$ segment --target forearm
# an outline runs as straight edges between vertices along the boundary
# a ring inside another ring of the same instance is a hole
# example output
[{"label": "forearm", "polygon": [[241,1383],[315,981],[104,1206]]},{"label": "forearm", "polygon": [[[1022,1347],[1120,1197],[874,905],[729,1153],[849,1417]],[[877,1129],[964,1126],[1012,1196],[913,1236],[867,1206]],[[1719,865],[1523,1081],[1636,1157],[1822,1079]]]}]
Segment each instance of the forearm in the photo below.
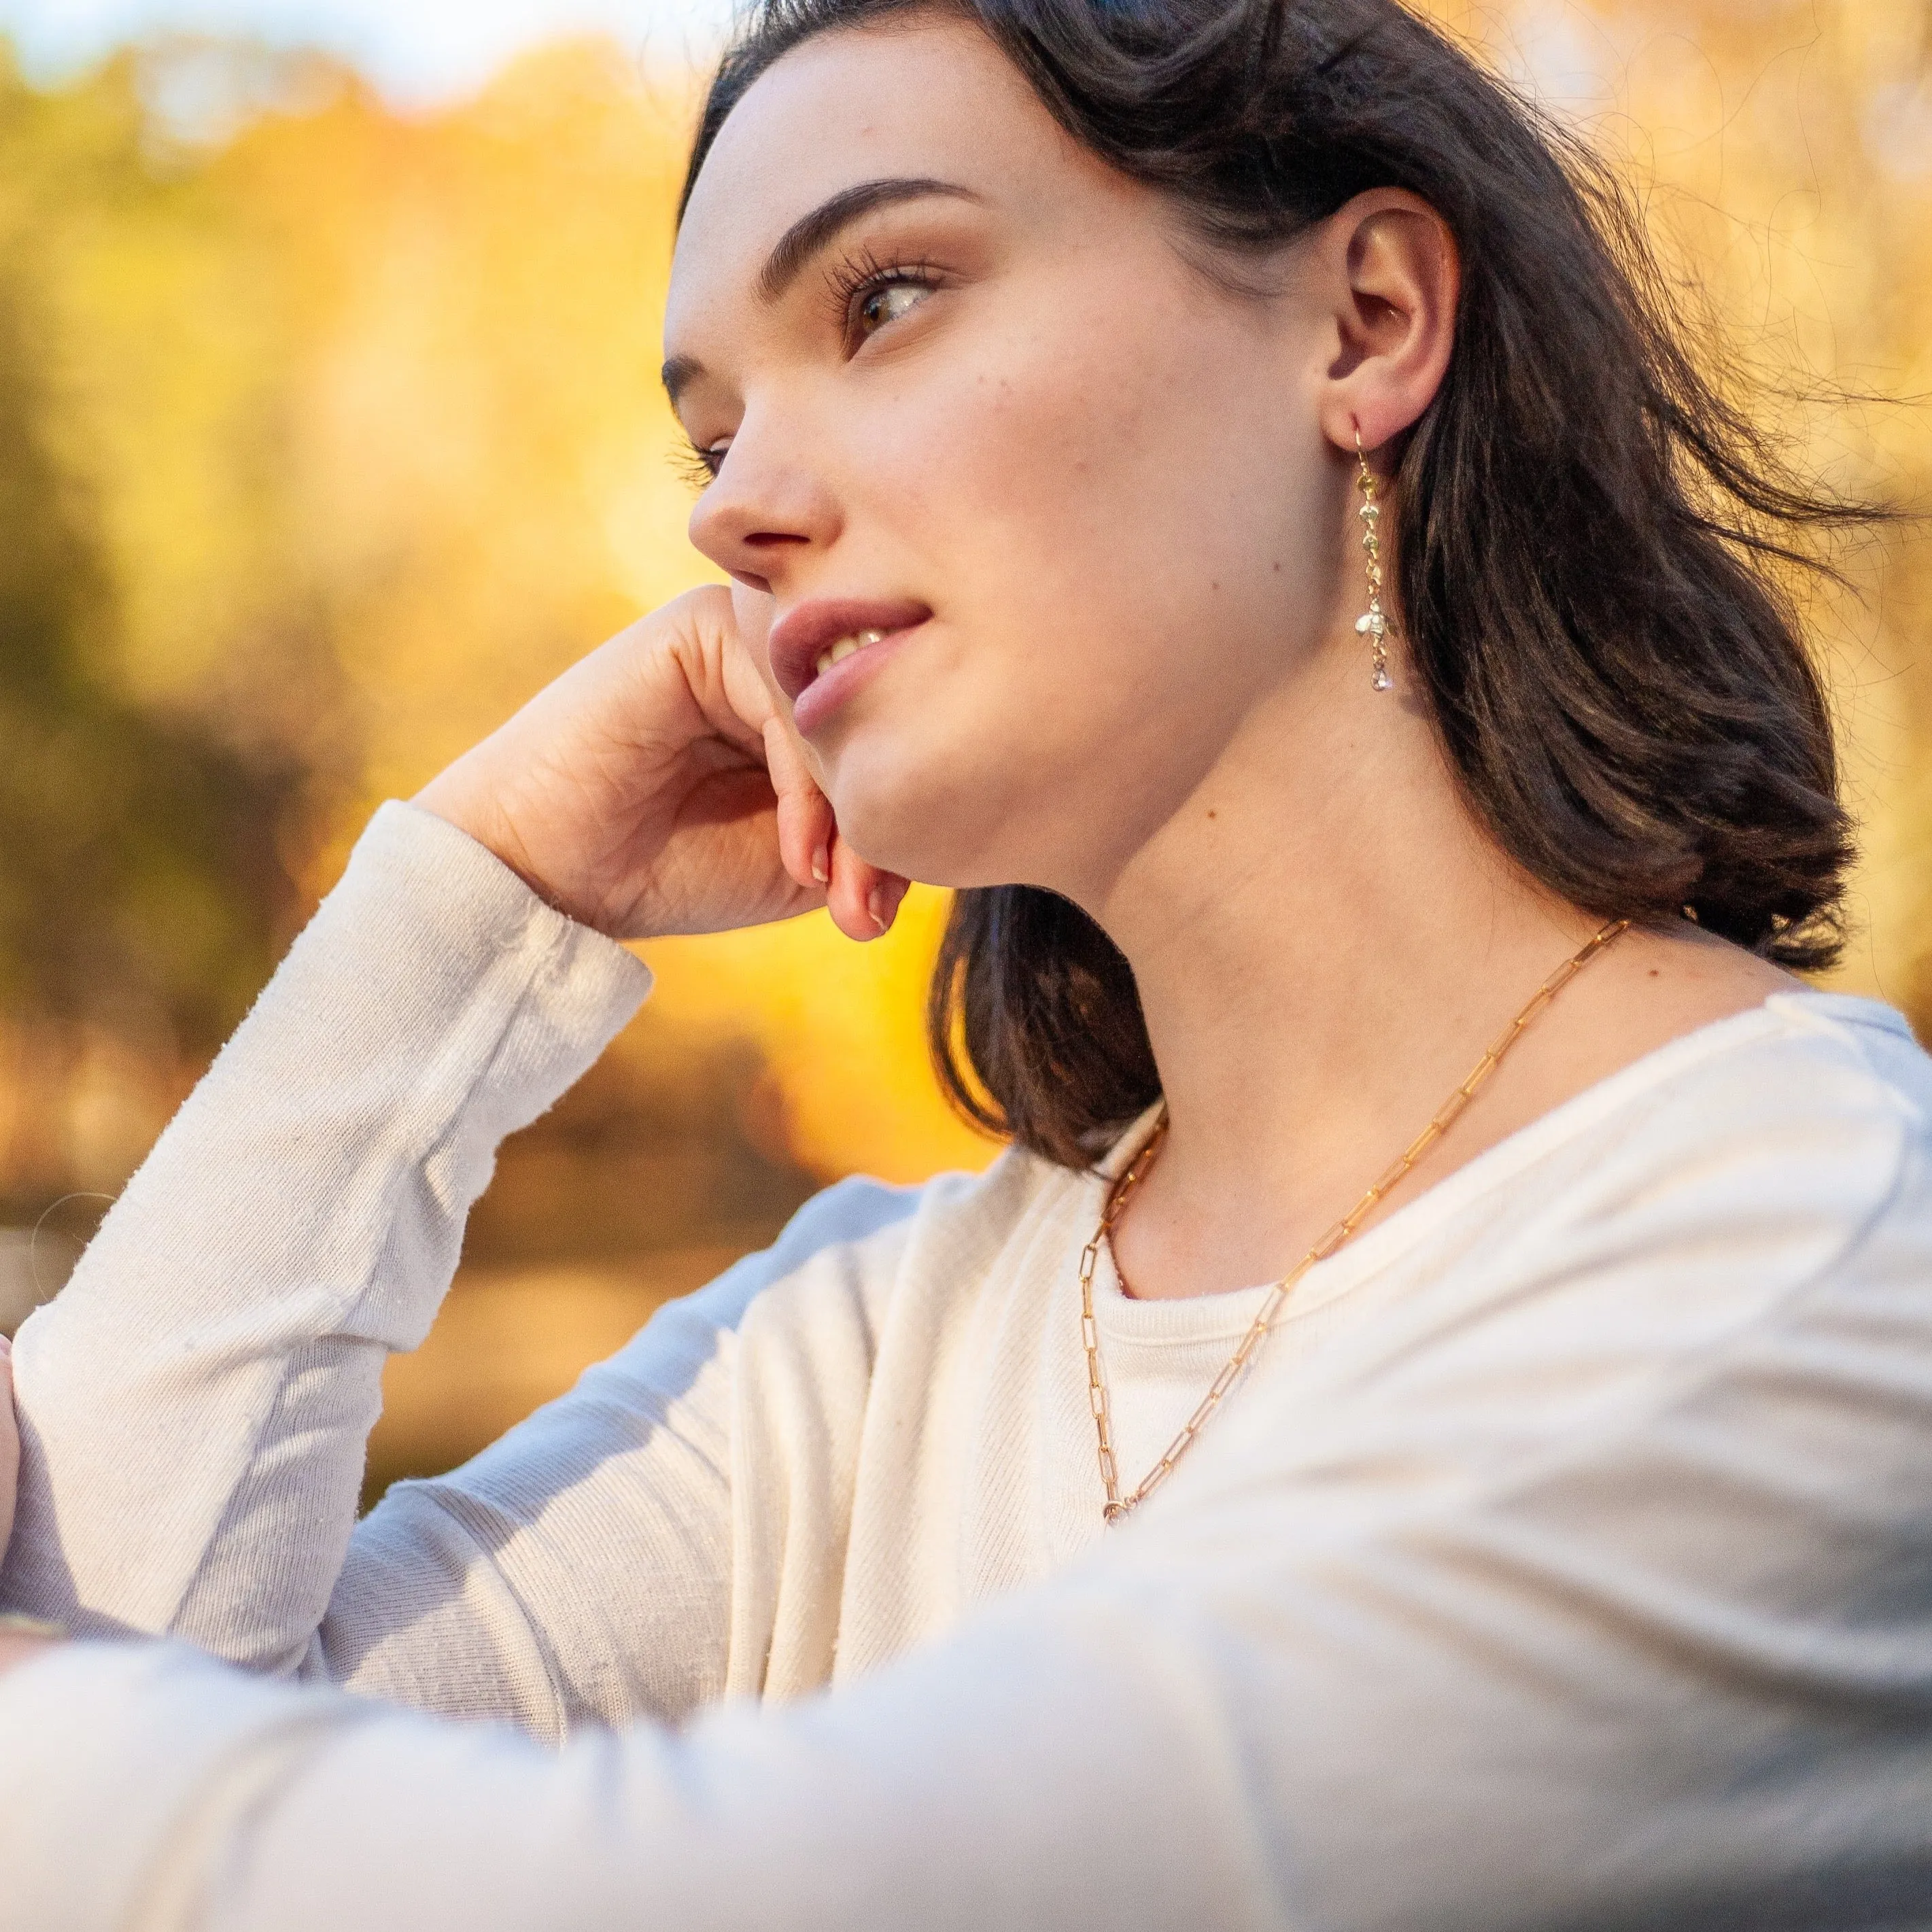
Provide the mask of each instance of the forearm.
[{"label": "forearm", "polygon": [[292,1667],[323,1617],[349,1541],[385,1356],[422,1341],[454,1267],[466,1210],[488,1178],[497,1142],[552,1103],[633,1010],[646,979],[622,950],[550,910],[479,847],[426,814],[391,806],[371,825],[346,875],[114,1209],[64,1292],[22,1329],[14,1358],[23,1447],[19,1515],[0,1600],[92,1631],[170,1631],[254,1667]]},{"label": "forearm", "polygon": [[1923,1600],[1898,1581],[1924,1574],[1927,1326],[1920,1244],[1868,1262],[1844,1293],[1766,1292],[1778,1306],[1662,1377],[1652,1355],[1592,1374],[1598,1330],[1575,1309],[1508,1331],[1516,1386],[1585,1390],[1469,1437],[1466,1364],[1364,1398],[1277,1407],[1264,1379],[1148,1509],[1054,1581],[987,1604],[946,1638],[826,1696],[761,1706],[727,1702],[686,1728],[587,1735],[552,1754],[500,1730],[442,1726],[338,1696],[244,1681],[188,1654],[74,1646],[0,1678],[0,1932],[466,1926],[472,1932],[654,1922],[704,1932],[782,1924],[790,1932],[1114,1927],[1396,1932],[1813,1923],[1828,1887],[1834,1924],[1868,1932],[1906,1922],[1928,1894]]},{"label": "forearm", "polygon": [[[234,1680],[188,1655],[79,1647],[0,1682],[0,1729],[43,1763],[34,1781],[0,1778],[0,1855],[12,1883],[0,1896],[0,1932],[53,1932],[133,1922],[145,1932],[462,1925],[475,1931],[651,1922],[689,1928],[885,1932],[885,1928],[1212,1924],[1223,1932],[1277,1923],[1240,1804],[1232,1805],[1220,1741],[1177,1702],[1150,1658],[1072,1629],[950,1648],[842,1696],[773,1709],[728,1706],[680,1735],[651,1727],[585,1736],[554,1755],[501,1730],[445,1726],[344,1700]],[[69,1861],[78,1832],[108,1840],[107,1873],[78,1883]],[[1149,1809],[1145,1778],[1154,1764],[1171,1780],[1168,1802]],[[159,1894],[178,1916],[128,1916]]]}]

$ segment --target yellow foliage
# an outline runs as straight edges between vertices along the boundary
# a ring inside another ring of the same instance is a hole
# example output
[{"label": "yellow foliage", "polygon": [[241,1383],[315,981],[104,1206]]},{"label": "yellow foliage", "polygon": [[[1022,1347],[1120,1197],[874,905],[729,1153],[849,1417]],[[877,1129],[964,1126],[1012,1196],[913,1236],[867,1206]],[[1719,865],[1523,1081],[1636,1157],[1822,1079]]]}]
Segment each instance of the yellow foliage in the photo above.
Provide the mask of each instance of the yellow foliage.
[{"label": "yellow foliage", "polygon": [[982,1167],[995,1148],[945,1107],[930,1071],[923,1022],[925,997],[948,898],[943,892],[916,886],[907,898],[891,934],[862,947],[843,938],[823,914],[735,934],[659,942],[643,950],[658,980],[653,998],[678,1025],[727,1036],[749,1032],[761,1048],[784,1098],[787,1138],[797,1159],[822,1176],[863,1171],[892,1181],[917,1181],[945,1167]]}]

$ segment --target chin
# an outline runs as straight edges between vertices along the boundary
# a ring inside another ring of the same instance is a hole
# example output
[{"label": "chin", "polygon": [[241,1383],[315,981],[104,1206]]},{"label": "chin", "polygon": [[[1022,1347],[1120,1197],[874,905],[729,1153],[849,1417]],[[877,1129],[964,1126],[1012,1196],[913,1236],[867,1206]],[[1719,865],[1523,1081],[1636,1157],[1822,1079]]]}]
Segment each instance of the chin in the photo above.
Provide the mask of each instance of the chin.
[{"label": "chin", "polygon": [[1011,831],[1022,815],[1014,809],[1015,788],[982,770],[964,773],[940,757],[855,755],[856,746],[842,754],[832,778],[830,794],[842,838],[869,863],[922,883],[956,888],[1006,882],[1013,878],[1021,856]]}]

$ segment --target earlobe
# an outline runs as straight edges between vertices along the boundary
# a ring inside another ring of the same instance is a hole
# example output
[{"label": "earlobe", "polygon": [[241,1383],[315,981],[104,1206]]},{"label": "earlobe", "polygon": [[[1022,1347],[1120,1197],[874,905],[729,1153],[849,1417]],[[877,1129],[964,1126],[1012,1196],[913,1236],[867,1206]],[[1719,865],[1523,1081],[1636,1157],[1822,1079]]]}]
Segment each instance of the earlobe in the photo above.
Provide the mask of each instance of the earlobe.
[{"label": "earlobe", "polygon": [[1453,348],[1460,281],[1460,260],[1454,238],[1441,215],[1418,196],[1390,188],[1359,195],[1330,219],[1337,269],[1336,323],[1339,351],[1329,369],[1322,413],[1324,431],[1340,450],[1352,454],[1356,433],[1371,451],[1414,425],[1439,388]]}]

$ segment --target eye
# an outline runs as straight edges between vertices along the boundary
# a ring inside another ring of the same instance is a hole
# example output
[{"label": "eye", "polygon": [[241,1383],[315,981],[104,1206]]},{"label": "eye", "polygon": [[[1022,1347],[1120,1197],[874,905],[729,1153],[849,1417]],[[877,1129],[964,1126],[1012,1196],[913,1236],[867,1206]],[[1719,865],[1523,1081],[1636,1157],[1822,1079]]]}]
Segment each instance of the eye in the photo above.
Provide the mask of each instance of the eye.
[{"label": "eye", "polygon": [[908,313],[931,291],[926,284],[907,278],[876,281],[860,292],[854,309],[854,331],[860,337],[867,337]]},{"label": "eye", "polygon": [[671,451],[671,459],[692,488],[700,493],[716,478],[729,447],[729,442],[723,441],[702,448],[687,442]]},{"label": "eye", "polygon": [[942,272],[922,260],[880,260],[868,250],[862,250],[832,265],[829,274],[832,317],[843,334],[848,355],[873,335],[901,320],[943,283]]}]

